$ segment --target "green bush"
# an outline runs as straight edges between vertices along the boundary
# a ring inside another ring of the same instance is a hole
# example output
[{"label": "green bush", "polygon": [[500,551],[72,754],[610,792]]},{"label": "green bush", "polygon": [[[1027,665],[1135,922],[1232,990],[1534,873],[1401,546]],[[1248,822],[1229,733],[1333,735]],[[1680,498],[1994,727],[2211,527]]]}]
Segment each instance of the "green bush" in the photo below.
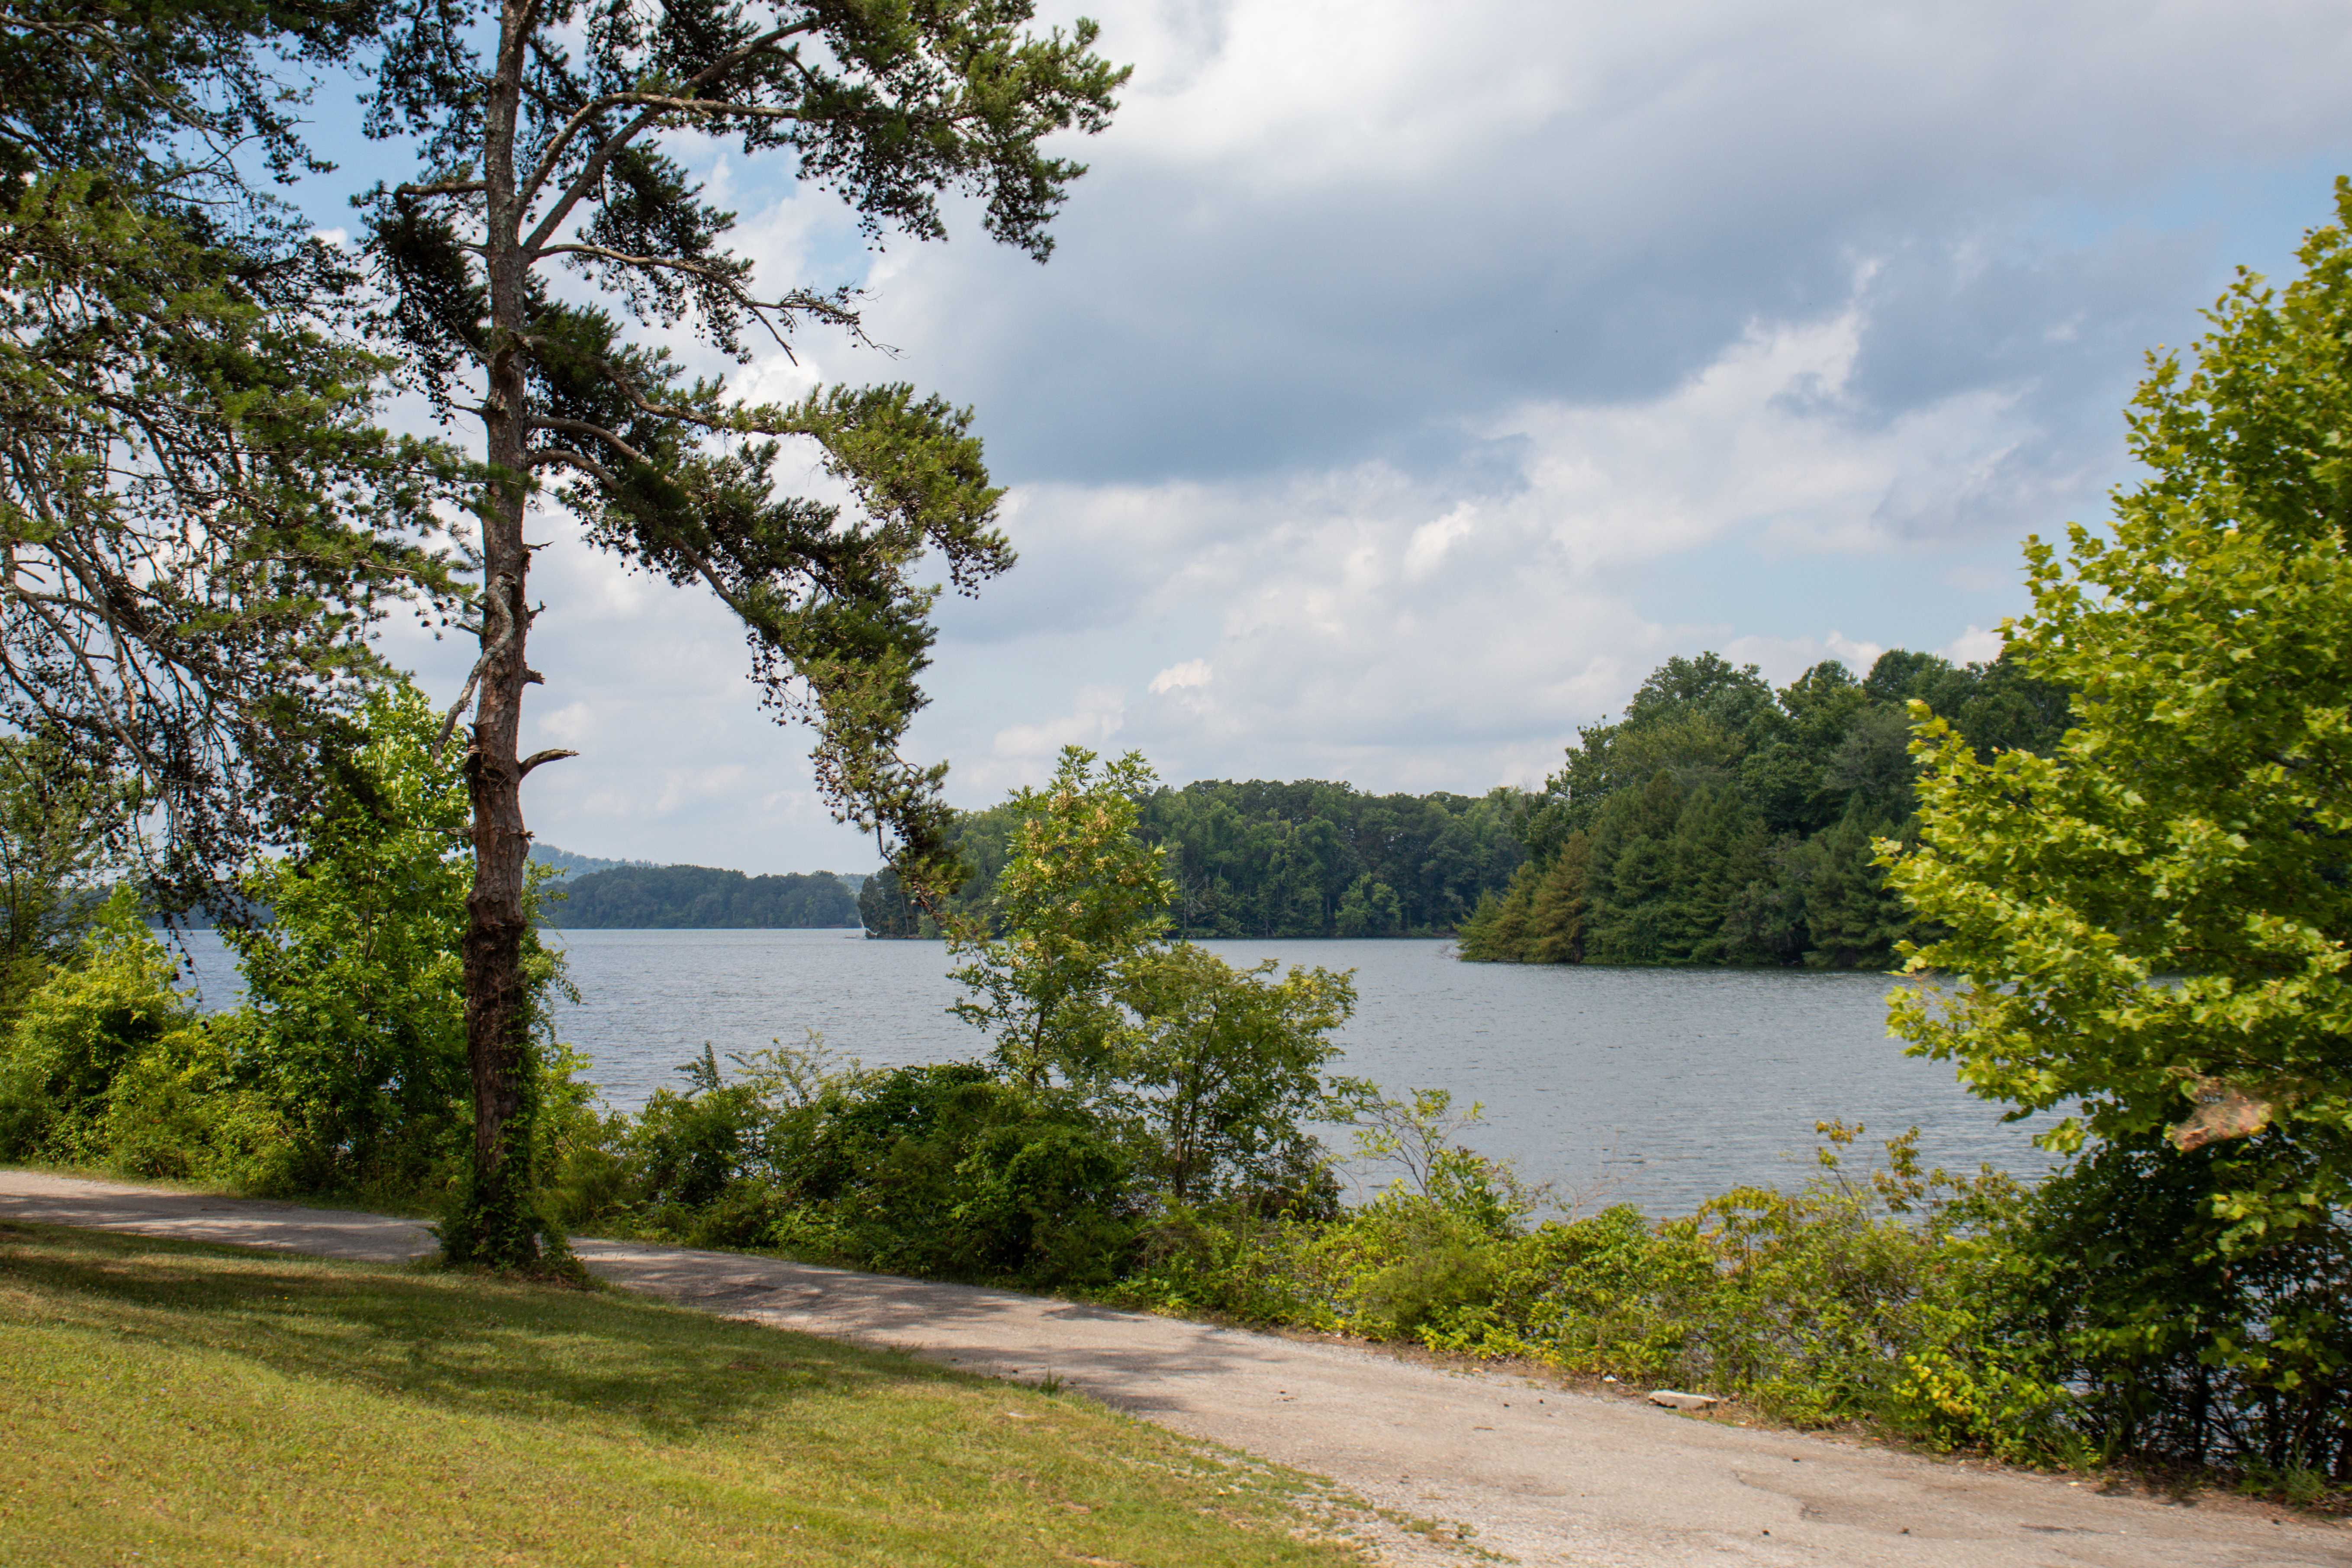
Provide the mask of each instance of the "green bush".
[{"label": "green bush", "polygon": [[174,987],[175,963],[139,920],[134,902],[124,893],[102,908],[77,958],[28,994],[0,1043],[0,1158],[84,1166],[124,1175],[226,1182],[271,1192],[289,1188],[283,1123],[262,1100],[236,1081],[228,1031],[202,1017]]},{"label": "green bush", "polygon": [[2275,1125],[2249,1139],[2182,1153],[2154,1135],[2100,1146],[2042,1184],[2025,1206],[2018,1250],[2024,1263],[2004,1280],[2003,1320],[2036,1332],[2078,1394],[2071,1423],[2082,1444],[2106,1456],[2149,1455],[2192,1463],[2250,1467],[2287,1478],[2314,1474],[2352,1479],[2352,1239],[2340,1211],[2271,1232],[2258,1247],[2231,1234],[2237,1217],[2216,1197],[2258,1182],[2292,1187],[2347,1163],[2347,1150],[2326,1147],[2343,1134],[2307,1124]]},{"label": "green bush", "polygon": [[795,1165],[778,1174],[798,1206],[811,1210],[847,1243],[849,1256],[887,1270],[1051,1283],[1107,1281],[1119,1272],[1133,1241],[1142,1201],[1134,1178],[1134,1162],[1116,1133],[1068,1093],[1028,1089],[974,1064],[902,1068],[853,1088],[831,1089],[814,1105]]},{"label": "green bush", "polygon": [[1339,1325],[1303,1267],[1302,1255],[1322,1231],[1322,1216],[1306,1217],[1284,1210],[1267,1214],[1248,1204],[1227,1201],[1211,1206],[1169,1208],[1141,1230],[1130,1270],[1106,1293],[1115,1302],[1159,1310],[1212,1315],[1258,1323],[1296,1325],[1328,1331]]},{"label": "green bush", "polygon": [[1423,1338],[1434,1347],[1489,1357],[1527,1357],[1587,1375],[1610,1373],[1640,1381],[1671,1381],[1685,1374],[1688,1312],[1718,1282],[1716,1266],[1691,1224],[1654,1226],[1630,1206],[1619,1205],[1589,1218],[1539,1226],[1528,1235],[1494,1247],[1486,1299],[1463,1304],[1432,1325]]},{"label": "green bush", "polygon": [[[1887,1142],[1887,1163],[1866,1181],[1847,1174],[1844,1152],[1860,1130],[1826,1122],[1821,1173],[1794,1192],[1737,1188],[1683,1217],[1652,1225],[1623,1206],[1572,1222],[1548,1224],[1495,1245],[1489,1293],[1433,1314],[1417,1332],[1432,1347],[1486,1356],[1526,1356],[1570,1370],[1734,1394],[1781,1418],[1810,1426],[1868,1418],[1947,1445],[1986,1445],[1989,1390],[2003,1391],[2011,1428],[2025,1399],[2040,1411],[2057,1398],[2053,1387],[1966,1331],[1990,1328],[1984,1307],[1988,1275],[2013,1264],[2015,1217],[2024,1194],[1997,1174],[1960,1180],[1918,1169],[1911,1134]],[[1974,1355],[1965,1383],[1956,1345]],[[2050,1446],[2042,1436],[2017,1448]]]},{"label": "green bush", "polygon": [[1042,1285],[1109,1284],[1129,1260],[1143,1205],[1135,1159],[1119,1131],[1066,1091],[1030,1089],[976,1064],[935,1065],[880,1073],[825,1067],[820,1053],[779,1048],[736,1059],[741,1073],[730,1082],[709,1050],[684,1068],[688,1087],[656,1091],[639,1116],[579,1120],[562,1148],[554,1189],[566,1222],[705,1246],[769,1246],[861,1268]]},{"label": "green bush", "polygon": [[1339,1321],[1350,1330],[1381,1338],[1413,1337],[1435,1322],[1491,1301],[1500,1247],[1492,1232],[1475,1219],[1421,1195],[1392,1190],[1328,1231],[1305,1257],[1308,1268],[1328,1281],[1324,1293]]}]

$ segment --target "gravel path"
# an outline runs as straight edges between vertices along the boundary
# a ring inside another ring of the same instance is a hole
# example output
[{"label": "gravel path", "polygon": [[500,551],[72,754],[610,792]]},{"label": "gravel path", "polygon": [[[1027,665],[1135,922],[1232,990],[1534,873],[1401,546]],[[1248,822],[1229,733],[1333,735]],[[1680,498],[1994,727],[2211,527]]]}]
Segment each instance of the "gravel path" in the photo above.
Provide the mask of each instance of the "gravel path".
[{"label": "gravel path", "polygon": [[[1328,1477],[1381,1506],[1474,1526],[1475,1545],[1528,1564],[1801,1564],[1843,1568],[2242,1568],[2352,1563],[2352,1531],[2230,1501],[2193,1508],[2112,1495],[2057,1479],[1904,1455],[1857,1443],[1735,1426],[1625,1400],[1571,1394],[1511,1376],[1424,1366],[1341,1345],[1307,1342],[1010,1293],[642,1244],[581,1240],[576,1249],[600,1277],[664,1300],[809,1333],[903,1347],[968,1370],[1029,1380],[1049,1373],[1097,1398],[1175,1429]],[[430,1248],[419,1222],[0,1170],[0,1217],[174,1237],[370,1261],[400,1261]]]}]

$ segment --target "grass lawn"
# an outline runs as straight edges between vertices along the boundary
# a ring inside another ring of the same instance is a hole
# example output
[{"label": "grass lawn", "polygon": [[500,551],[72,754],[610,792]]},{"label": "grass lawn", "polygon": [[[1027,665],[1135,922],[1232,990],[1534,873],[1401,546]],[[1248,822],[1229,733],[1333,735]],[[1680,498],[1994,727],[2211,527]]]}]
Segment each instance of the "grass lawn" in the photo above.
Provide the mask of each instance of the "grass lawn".
[{"label": "grass lawn", "polygon": [[635,1299],[0,1222],[0,1563],[775,1564],[1341,1564],[1361,1558],[1316,1521],[1330,1517],[1305,1483],[1257,1466],[1227,1460],[1087,1403],[936,1369],[909,1358],[716,1319]]}]

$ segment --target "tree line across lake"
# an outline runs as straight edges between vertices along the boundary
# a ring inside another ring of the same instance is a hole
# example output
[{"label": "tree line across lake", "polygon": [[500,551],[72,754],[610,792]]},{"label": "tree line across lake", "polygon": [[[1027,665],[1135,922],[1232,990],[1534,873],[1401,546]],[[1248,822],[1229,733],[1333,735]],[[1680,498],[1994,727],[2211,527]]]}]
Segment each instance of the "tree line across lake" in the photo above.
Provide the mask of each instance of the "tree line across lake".
[{"label": "tree line across lake", "polygon": [[[568,875],[551,884],[541,912],[541,924],[560,929],[792,929],[855,928],[859,922],[856,898],[847,882],[830,871],[751,876],[740,871],[688,865],[589,864],[598,868]],[[576,864],[585,858],[565,857]]]},{"label": "tree line across lake", "polygon": [[[1344,784],[1211,781],[1154,791],[1139,803],[1139,837],[1166,850],[1175,896],[1170,917],[1185,936],[1304,938],[1443,935],[1503,887],[1526,856],[1517,833],[1528,805],[1517,792],[1371,795]],[[710,868],[599,861],[558,851],[534,851],[547,864],[567,871],[541,912],[542,924],[561,928],[805,928],[864,926],[876,936],[935,935],[887,870],[856,889],[831,872],[757,876]],[[952,837],[971,873],[949,901],[959,912],[984,915],[991,910],[1019,816],[1009,804],[958,815]]]},{"label": "tree line across lake", "polygon": [[[1712,653],[1671,658],[1650,675],[1618,720],[1586,726],[1541,791],[1498,788],[1482,796],[1370,795],[1345,784],[1213,781],[1158,789],[1138,803],[1138,836],[1166,852],[1173,928],[1190,938],[1378,937],[1459,933],[1463,958],[1494,962],[1888,968],[1914,924],[1875,863],[1877,839],[1916,837],[1910,701],[1949,719],[1980,754],[2048,751],[2066,729],[2068,693],[2004,660],[1957,666],[1937,655],[1887,651],[1860,678],[1837,660],[1821,662],[1781,689]],[[948,902],[955,913],[987,918],[1020,814],[1010,804],[959,815],[952,837],[971,875]],[[937,934],[886,871],[861,889],[858,910],[868,934],[898,938]]]},{"label": "tree line across lake", "polygon": [[[1479,797],[1447,793],[1370,795],[1343,783],[1252,781],[1157,787],[1138,801],[1136,834],[1144,844],[1161,849],[1173,895],[1167,912],[1173,929],[1186,938],[1299,938],[1423,936],[1449,933],[1486,898],[1501,889],[1525,857],[1517,828],[1526,808],[1519,793],[1501,788]],[[953,837],[970,875],[948,901],[955,912],[987,919],[1022,816],[1014,802],[959,815]],[[910,937],[932,931],[886,870],[861,889],[860,907],[870,935]]]},{"label": "tree line across lake", "polygon": [[1823,661],[1776,691],[1753,666],[1735,667],[1713,653],[1668,659],[1637,690],[1620,720],[1581,728],[1561,767],[1517,819],[1528,857],[1501,894],[1486,900],[1460,929],[1463,957],[1494,962],[1889,967],[1915,922],[1876,863],[1879,839],[1916,842],[1916,765],[1909,752],[1914,702],[1949,721],[1979,755],[2049,752],[2067,730],[2068,692],[2005,659],[1958,667],[1934,654],[1889,650],[1859,679],[1840,661]]},{"label": "tree line across lake", "polygon": [[[2005,660],[1958,666],[1935,655],[1893,649],[1859,678],[1840,661],[1822,661],[1780,689],[1712,653],[1671,658],[1653,672],[1617,720],[1585,726],[1541,791],[1374,795],[1332,782],[1209,781],[1155,789],[1137,803],[1137,835],[1165,852],[1173,930],[1199,938],[1345,938],[1458,934],[1470,961],[1888,968],[1915,924],[1875,862],[1878,842],[1916,837],[1911,702],[1950,721],[1979,755],[2048,752],[2067,726],[2067,692]],[[587,862],[568,856],[575,869],[544,919],[560,927],[852,927],[899,939],[938,934],[886,870],[853,890],[829,873],[761,877],[705,868]],[[990,921],[1020,813],[1011,802],[957,815],[950,836],[969,874],[947,902],[954,912]]]}]

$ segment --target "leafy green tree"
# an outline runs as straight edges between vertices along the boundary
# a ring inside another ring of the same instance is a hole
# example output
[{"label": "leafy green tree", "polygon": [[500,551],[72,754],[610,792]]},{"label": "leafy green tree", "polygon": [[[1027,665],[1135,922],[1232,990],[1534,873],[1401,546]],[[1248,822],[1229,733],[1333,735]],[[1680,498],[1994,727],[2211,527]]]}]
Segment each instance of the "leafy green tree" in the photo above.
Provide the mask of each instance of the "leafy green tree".
[{"label": "leafy green tree", "polygon": [[[2032,676],[2074,690],[2074,727],[2049,756],[2014,751],[1982,759],[1954,725],[1919,710],[1924,777],[1918,847],[1887,854],[1895,886],[1945,933],[1913,954],[1911,971],[1943,981],[1897,996],[1892,1020],[1918,1052],[1957,1062],[1964,1083],[2021,1112],[2059,1112],[2046,1142],[2074,1150],[2090,1137],[2129,1147],[2166,1131],[2180,1153],[2211,1146],[2210,1204],[2228,1226],[2212,1244],[2221,1258],[2250,1256],[2301,1229],[2332,1225],[2352,1193],[2352,1089],[2343,1043],[2352,1033],[2352,882],[2346,784],[2352,773],[2352,561],[2346,545],[2352,481],[2342,433],[2352,425],[2352,382],[2342,346],[2352,338],[2352,184],[2337,182],[2337,223],[2311,231],[2299,253],[2303,273],[2279,291],[2244,272],[2216,306],[2190,362],[2156,354],[2129,413],[2132,450],[2151,477],[2117,493],[2109,537],[2072,526],[2066,550],[2028,542],[2033,609],[2006,628],[2011,648]],[[2273,1353],[2257,1325],[2247,1342],[2214,1352],[2242,1366]]]},{"label": "leafy green tree", "polygon": [[[488,476],[476,499],[482,583],[478,660],[447,722],[474,704],[467,758],[476,868],[465,946],[480,1232],[490,1258],[529,1262],[528,1198],[506,1170],[522,1123],[526,1045],[523,778],[562,752],[518,753],[530,622],[524,513],[543,476],[600,547],[675,584],[704,583],[742,620],[763,702],[815,722],[818,781],[841,816],[880,835],[911,890],[931,899],[950,867],[940,769],[906,762],[899,748],[921,696],[936,591],[914,577],[928,552],[968,592],[1012,563],[969,414],[902,385],[822,388],[786,406],[746,404],[631,331],[688,324],[718,353],[743,360],[755,337],[784,346],[811,325],[861,336],[854,296],[808,288],[758,289],[751,263],[724,247],[732,216],[706,199],[683,161],[711,139],[778,158],[845,199],[868,234],[941,237],[943,196],[977,196],[988,233],[1043,260],[1049,222],[1083,167],[1040,147],[1055,132],[1101,130],[1124,75],[1092,52],[1095,25],[1032,34],[1027,0],[948,0],[915,6],[814,0],[674,0],[646,7],[583,5],[577,0],[391,0],[370,132],[415,139],[424,167],[367,195],[369,245],[413,374],[446,415],[462,406],[480,418]],[[787,443],[815,455],[845,502],[777,494],[772,471]]]},{"label": "leafy green tree", "polygon": [[1851,728],[1867,713],[1870,700],[1864,688],[1839,661],[1824,660],[1779,692],[1775,709],[1758,727],[1755,747],[1740,764],[1743,787],[1762,812],[1769,829],[1780,833],[1811,834],[1837,820],[1843,804],[1835,788],[1831,770]]},{"label": "leafy green tree", "polygon": [[869,938],[911,939],[921,934],[922,912],[904,892],[896,870],[887,867],[865,879],[856,901],[861,924]]},{"label": "leafy green tree", "polygon": [[1393,889],[1367,872],[1358,878],[1342,896],[1333,922],[1336,936],[1356,938],[1392,935],[1401,931],[1404,924],[1402,907]]},{"label": "leafy green tree", "polygon": [[[363,711],[365,739],[304,821],[297,851],[259,865],[241,883],[245,896],[269,912],[264,921],[222,932],[241,965],[247,1007],[229,1021],[241,1075],[277,1106],[295,1148],[289,1179],[306,1190],[378,1189],[408,1196],[432,1193],[462,1165],[463,1135],[474,1113],[465,1047],[465,1001],[459,947],[466,923],[467,794],[458,756],[434,749],[437,720],[421,692],[403,683],[379,690]],[[542,1093],[554,1059],[550,1005],[564,985],[558,957],[533,938],[524,948],[531,1037],[530,1092]],[[466,1223],[461,1202],[450,1226]]]},{"label": "leafy green tree", "polygon": [[1125,972],[1163,935],[1173,889],[1162,872],[1160,854],[1138,837],[1139,802],[1156,780],[1139,753],[1129,753],[1097,771],[1094,752],[1066,747],[1053,779],[1045,788],[1018,790],[1009,803],[1016,821],[1010,858],[995,885],[994,913],[1004,935],[991,940],[966,930],[950,934],[950,951],[967,960],[951,976],[973,994],[952,1009],[964,1020],[992,1034],[1000,1067],[1032,1089],[1052,1082],[1093,1085],[1109,1068],[1124,1020],[1118,995]]},{"label": "leafy green tree", "polygon": [[1897,944],[1912,933],[1913,921],[1899,894],[1886,885],[1873,840],[1858,816],[1850,816],[1795,850],[1795,877],[1801,889],[1804,923],[1810,945],[1804,962],[1817,967],[1887,967],[1895,962]]},{"label": "leafy green tree", "polygon": [[1589,875],[1588,956],[1604,963],[1657,963],[1670,956],[1671,926],[1680,923],[1667,907],[1677,875],[1673,837],[1689,795],[1672,772],[1654,773],[1641,788],[1613,795],[1592,826],[1592,868]]},{"label": "leafy green tree", "polygon": [[1692,659],[1676,655],[1654,672],[1630,700],[1622,721],[1580,728],[1560,772],[1546,783],[1547,802],[1526,826],[1531,854],[1547,862],[1568,833],[1591,827],[1600,808],[1618,791],[1643,786],[1660,770],[1712,771],[1728,769],[1747,755],[1751,734],[1770,710],[1774,693],[1754,666],[1735,667],[1710,651]]},{"label": "leafy green tree", "polygon": [[1146,952],[1128,962],[1118,992],[1137,1021],[1123,1036],[1115,1064],[1116,1100],[1139,1121],[1155,1151],[1169,1202],[1180,1205],[1237,1191],[1266,1196],[1306,1191],[1320,1170],[1320,1146],[1300,1126],[1329,1099],[1323,1070],[1340,1049],[1329,1037],[1351,1015],[1355,1000],[1350,973],[1297,968],[1276,980],[1275,960],[1239,971],[1202,948],[1181,942]]},{"label": "leafy green tree", "polygon": [[1872,861],[1871,833],[1907,834],[1915,801],[1908,700],[1952,716],[1979,757],[2019,747],[2048,749],[2061,733],[2065,688],[2026,674],[2012,658],[1957,668],[1937,656],[1895,649],[1880,657],[1862,681],[1833,661],[1814,667],[1780,691],[1713,655],[1671,659],[1643,684],[1620,721],[1582,728],[1561,772],[1516,814],[1528,862],[1460,926],[1462,957],[1485,962],[1886,965],[1910,922]]},{"label": "leafy green tree", "polygon": [[1164,941],[1174,887],[1164,873],[1165,852],[1140,836],[1141,806],[1157,781],[1139,753],[1099,768],[1092,752],[1068,747],[1049,785],[1017,792],[1008,804],[1010,855],[996,880],[992,910],[1003,934],[987,939],[967,925],[951,931],[951,949],[968,960],[953,975],[972,994],[953,1010],[994,1036],[997,1067],[1033,1096],[1055,1087],[1137,1131],[1176,1204],[1240,1190],[1297,1195],[1315,1187],[1321,1169],[1319,1148],[1299,1124],[1328,1095],[1322,1069],[1339,1049],[1328,1038],[1353,1010],[1350,979],[1321,969],[1295,969],[1277,980],[1271,963],[1238,972],[1202,947]]},{"label": "leafy green tree", "polygon": [[[1209,780],[1156,792],[1143,804],[1141,832],[1169,852],[1168,874],[1178,889],[1171,911],[1176,930],[1188,936],[1325,937],[1339,934],[1434,934],[1457,927],[1486,893],[1500,889],[1521,857],[1513,826],[1517,791],[1474,798],[1451,794],[1369,795],[1341,783]],[[1373,886],[1386,886],[1398,905],[1393,921],[1378,904],[1365,905]],[[1364,889],[1349,913],[1350,889]],[[984,885],[985,868],[974,879],[975,889]]]}]

